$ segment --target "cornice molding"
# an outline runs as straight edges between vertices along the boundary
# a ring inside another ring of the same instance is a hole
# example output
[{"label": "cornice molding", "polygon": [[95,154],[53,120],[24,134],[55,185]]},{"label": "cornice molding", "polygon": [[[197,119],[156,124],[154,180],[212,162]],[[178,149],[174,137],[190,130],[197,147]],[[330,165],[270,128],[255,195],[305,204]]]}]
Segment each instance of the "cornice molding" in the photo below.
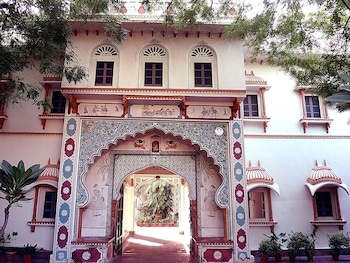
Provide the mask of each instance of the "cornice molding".
[{"label": "cornice molding", "polygon": [[350,139],[350,136],[346,135],[274,135],[256,134],[246,134],[245,133],[244,138],[250,139],[248,138],[261,139],[348,139],[346,140]]},{"label": "cornice molding", "polygon": [[[342,135],[278,135],[250,134],[246,134],[245,133],[244,138],[251,139],[249,138],[270,139],[342,139],[349,140],[350,136]],[[0,137],[1,135],[18,136],[61,136],[64,134],[62,133],[49,133],[29,132],[0,132]]]},{"label": "cornice molding", "polygon": [[190,95],[201,95],[220,96],[245,97],[247,91],[243,90],[236,90],[228,89],[230,90],[222,89],[176,89],[170,88],[172,89],[161,89],[139,88],[85,88],[65,87],[61,88],[62,93],[67,94],[87,94],[100,95],[98,94],[105,95],[141,95],[154,96],[155,90],[159,96],[177,96],[175,97]]},{"label": "cornice molding", "polygon": [[18,136],[61,136],[64,134],[62,133],[47,133],[31,132],[0,132],[0,137],[1,135]]}]

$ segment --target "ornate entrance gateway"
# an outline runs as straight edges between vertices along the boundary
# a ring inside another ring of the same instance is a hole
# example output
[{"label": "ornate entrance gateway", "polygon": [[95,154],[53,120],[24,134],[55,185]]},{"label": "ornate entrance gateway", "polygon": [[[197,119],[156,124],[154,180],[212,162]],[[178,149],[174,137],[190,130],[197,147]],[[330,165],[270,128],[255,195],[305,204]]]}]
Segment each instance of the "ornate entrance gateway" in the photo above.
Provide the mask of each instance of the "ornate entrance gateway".
[{"label": "ornate entrance gateway", "polygon": [[[191,203],[191,214],[193,228],[194,256],[203,258],[223,255],[230,263],[235,258],[248,261],[249,255],[247,247],[245,205],[245,188],[242,139],[241,127],[239,122],[204,123],[183,121],[170,122],[164,121],[125,121],[66,118],[65,155],[62,162],[61,205],[60,209],[64,210],[65,217],[59,217],[60,223],[57,228],[57,244],[55,252],[56,261],[73,254],[87,262],[110,259],[113,255],[113,239],[115,230],[110,222],[116,210],[111,207],[120,197],[120,190],[127,177],[136,172],[153,165],[159,166],[180,176],[187,181]],[[207,224],[210,220],[215,223],[214,228]],[[76,188],[76,194],[72,199],[71,192]],[[101,200],[98,208],[94,200]],[[128,201],[124,193],[124,202]],[[93,215],[95,220],[89,220]],[[230,170],[234,171],[230,177]],[[235,247],[232,255],[232,246]],[[226,255],[231,252],[231,257]]]}]

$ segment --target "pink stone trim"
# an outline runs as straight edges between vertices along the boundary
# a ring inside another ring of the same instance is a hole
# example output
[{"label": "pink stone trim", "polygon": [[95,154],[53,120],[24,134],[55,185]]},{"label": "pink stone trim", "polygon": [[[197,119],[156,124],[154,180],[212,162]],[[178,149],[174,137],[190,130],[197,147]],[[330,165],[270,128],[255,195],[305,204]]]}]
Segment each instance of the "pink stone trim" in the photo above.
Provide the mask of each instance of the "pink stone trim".
[{"label": "pink stone trim", "polygon": [[260,77],[255,76],[253,71],[250,72],[252,73],[246,73],[245,71],[246,84],[249,85],[249,84],[252,85],[267,85],[267,82]]},{"label": "pink stone trim", "polygon": [[318,163],[316,159],[315,167],[311,170],[307,179],[307,182],[313,185],[323,182],[334,182],[340,184],[342,184],[342,182],[341,178],[337,176],[333,170],[329,167],[327,165],[325,160],[323,166],[318,166]]},{"label": "pink stone trim", "polygon": [[45,132],[41,133],[37,132],[0,132],[0,136],[3,135],[13,135],[18,136],[16,135],[23,136],[61,136],[64,134],[62,133],[49,133]]},{"label": "pink stone trim", "polygon": [[274,180],[272,176],[270,176],[268,172],[264,168],[260,166],[260,161],[258,161],[258,166],[254,167],[251,166],[251,161],[249,161],[248,167],[246,167],[247,180],[247,184],[260,183],[265,183],[271,185],[275,184],[274,183]]},{"label": "pink stone trim", "polygon": [[350,136],[344,135],[287,135],[289,134],[283,135],[284,134],[278,135],[274,135],[260,134],[262,135],[256,134],[245,134],[244,137],[246,138],[265,139],[317,139],[315,140],[323,139],[344,139],[349,140],[350,138]]}]

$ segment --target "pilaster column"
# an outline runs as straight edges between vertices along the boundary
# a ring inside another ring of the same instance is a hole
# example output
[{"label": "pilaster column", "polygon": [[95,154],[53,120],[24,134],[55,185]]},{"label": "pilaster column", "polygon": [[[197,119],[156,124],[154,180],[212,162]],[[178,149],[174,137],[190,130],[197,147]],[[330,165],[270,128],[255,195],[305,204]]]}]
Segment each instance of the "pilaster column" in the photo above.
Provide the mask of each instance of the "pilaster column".
[{"label": "pilaster column", "polygon": [[245,170],[244,147],[243,120],[230,121],[229,138],[230,142],[229,143],[230,149],[229,162],[231,166],[230,173],[229,193],[230,195],[230,204],[232,236],[232,240],[234,243],[233,257],[235,262],[254,262],[254,257],[250,254],[249,239],[248,237],[249,229],[248,194],[247,189],[247,183]]}]

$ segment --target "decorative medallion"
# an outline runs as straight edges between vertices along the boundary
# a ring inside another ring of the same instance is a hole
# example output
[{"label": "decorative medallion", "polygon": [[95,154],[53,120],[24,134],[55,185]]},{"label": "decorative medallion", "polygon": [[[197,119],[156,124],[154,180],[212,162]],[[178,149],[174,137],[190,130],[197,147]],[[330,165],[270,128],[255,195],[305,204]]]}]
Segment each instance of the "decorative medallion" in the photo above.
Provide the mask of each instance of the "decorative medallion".
[{"label": "decorative medallion", "polygon": [[234,156],[237,160],[241,158],[242,156],[242,147],[240,143],[239,142],[235,142],[233,148],[234,146]]},{"label": "decorative medallion", "polygon": [[213,257],[217,260],[221,259],[222,257],[222,252],[218,250],[217,250],[213,253]]},{"label": "decorative medallion", "polygon": [[239,139],[241,136],[241,128],[239,124],[240,123],[235,122],[237,123],[234,123],[232,127],[233,135],[235,139]]},{"label": "decorative medallion", "polygon": [[235,193],[236,201],[240,203],[242,203],[244,199],[244,190],[242,185],[241,184],[237,184],[235,189]]},{"label": "decorative medallion", "polygon": [[67,203],[63,203],[60,207],[59,212],[59,216],[60,222],[64,224],[67,223],[68,219],[69,219],[70,211],[69,205]]},{"label": "decorative medallion", "polygon": [[241,206],[239,206],[236,210],[236,221],[239,226],[243,226],[245,224],[246,220],[245,211],[243,207]]},{"label": "decorative medallion", "polygon": [[243,177],[243,167],[241,163],[237,162],[234,166],[234,171],[235,179],[238,181],[242,181]]},{"label": "decorative medallion", "polygon": [[72,160],[68,159],[64,161],[63,166],[63,176],[67,179],[71,177],[73,172],[73,164]]},{"label": "decorative medallion", "polygon": [[85,127],[85,131],[87,132],[91,132],[93,130],[94,126],[91,124],[87,124]]},{"label": "decorative medallion", "polygon": [[66,182],[63,182],[61,189],[61,195],[62,199],[66,201],[67,200],[70,198],[71,194],[71,183],[68,181],[64,181]]},{"label": "decorative medallion", "polygon": [[138,139],[139,140],[135,140],[134,143],[134,147],[138,148],[145,149],[145,144],[144,140]]},{"label": "decorative medallion", "polygon": [[215,134],[219,136],[223,135],[224,131],[222,127],[217,127],[215,130]]},{"label": "decorative medallion", "polygon": [[246,240],[247,236],[246,238],[246,232],[242,229],[240,229],[237,233],[237,242],[238,246],[240,249],[244,249],[246,246]]},{"label": "decorative medallion", "polygon": [[67,157],[71,157],[72,156],[74,152],[75,146],[74,140],[71,138],[70,138],[66,140],[65,147],[65,153]]},{"label": "decorative medallion", "polygon": [[67,251],[63,250],[57,250],[56,253],[56,260],[59,261],[63,261],[67,259]]},{"label": "decorative medallion", "polygon": [[175,149],[177,145],[177,142],[176,141],[167,139],[166,142],[166,148],[165,148],[166,150],[171,149]]},{"label": "decorative medallion", "polygon": [[82,254],[82,258],[85,260],[89,260],[91,257],[91,253],[88,251],[84,251]]},{"label": "decorative medallion", "polygon": [[67,123],[66,131],[69,136],[73,136],[75,134],[76,130],[77,124],[75,119],[69,119]]},{"label": "decorative medallion", "polygon": [[61,226],[59,229],[57,239],[58,246],[61,248],[63,248],[67,245],[68,235],[68,231],[66,226]]}]

